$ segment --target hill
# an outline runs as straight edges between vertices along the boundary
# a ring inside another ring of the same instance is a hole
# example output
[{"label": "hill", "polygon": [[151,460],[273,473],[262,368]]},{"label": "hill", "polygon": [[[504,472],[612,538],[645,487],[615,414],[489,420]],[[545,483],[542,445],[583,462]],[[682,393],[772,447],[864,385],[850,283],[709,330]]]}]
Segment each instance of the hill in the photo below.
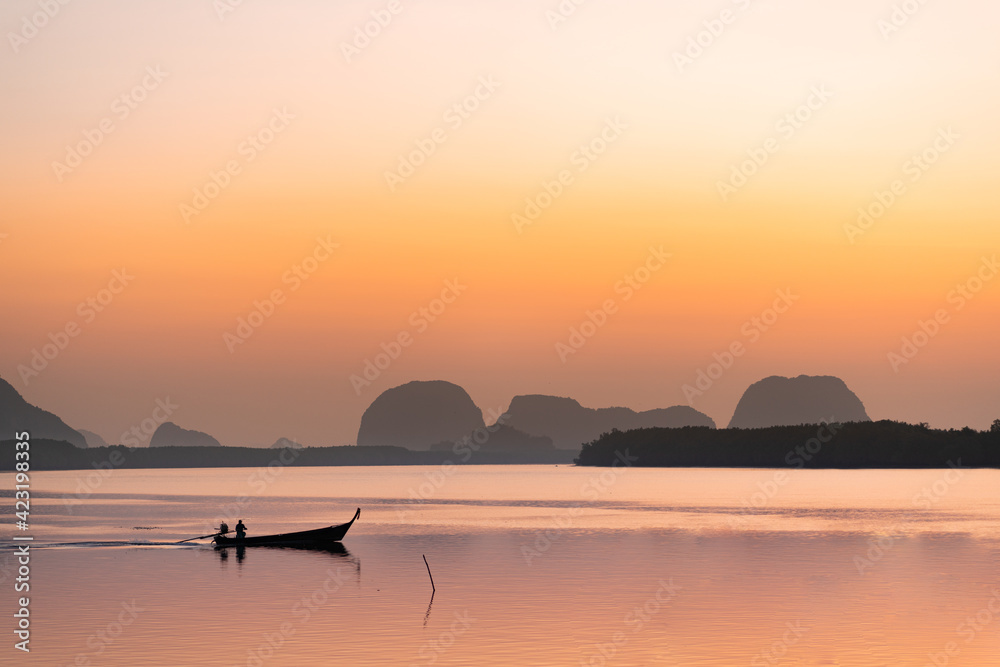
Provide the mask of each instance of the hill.
[{"label": "hill", "polygon": [[833,376],[811,376],[801,375],[794,378],[771,376],[752,384],[743,394],[729,424],[729,428],[758,428],[783,425],[814,424],[824,421],[844,423],[870,421],[862,402],[841,379]]},{"label": "hill", "polygon": [[367,446],[399,446],[417,450],[425,450],[434,444],[446,441],[456,441],[474,430],[486,426],[481,411],[462,387],[446,381],[415,381],[383,391],[363,413],[356,444]]},{"label": "hill", "polygon": [[5,437],[17,432],[29,431],[32,439],[50,439],[66,441],[79,448],[87,448],[87,442],[83,435],[70,427],[56,415],[28,403],[10,383],[0,378],[0,431]]},{"label": "hill", "polygon": [[551,437],[555,447],[575,449],[606,432],[616,429],[625,430],[647,427],[668,427],[701,426],[715,428],[715,423],[710,417],[688,406],[677,406],[640,412],[623,407],[587,408],[571,398],[541,395],[520,395],[513,398],[507,410],[499,420],[506,425],[531,435]]},{"label": "hill", "polygon": [[205,433],[193,430],[184,429],[171,422],[164,422],[157,427],[150,440],[149,447],[153,448],[162,447],[221,447],[221,443],[213,437]]}]

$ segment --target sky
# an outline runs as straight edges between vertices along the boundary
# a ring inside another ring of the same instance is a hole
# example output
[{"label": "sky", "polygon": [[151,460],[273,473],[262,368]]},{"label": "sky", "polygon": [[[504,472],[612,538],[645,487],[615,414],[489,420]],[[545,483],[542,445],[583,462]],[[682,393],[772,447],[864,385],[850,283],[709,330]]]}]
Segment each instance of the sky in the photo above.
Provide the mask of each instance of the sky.
[{"label": "sky", "polygon": [[1000,43],[995,38],[1000,6],[981,2],[620,1],[321,1],[200,0],[67,3],[13,0],[0,6],[0,143],[0,312],[0,374],[31,402],[111,441],[157,414],[157,401],[170,401],[170,420],[233,445],[267,445],[284,436],[312,446],[352,444],[364,410],[383,390],[414,380],[442,379],[460,384],[489,416],[520,394],[569,395],[588,407],[691,405],[726,426],[746,386],[769,375],[837,375],[862,399],[871,417],[984,429],[1000,415],[997,177],[1000,165]]}]

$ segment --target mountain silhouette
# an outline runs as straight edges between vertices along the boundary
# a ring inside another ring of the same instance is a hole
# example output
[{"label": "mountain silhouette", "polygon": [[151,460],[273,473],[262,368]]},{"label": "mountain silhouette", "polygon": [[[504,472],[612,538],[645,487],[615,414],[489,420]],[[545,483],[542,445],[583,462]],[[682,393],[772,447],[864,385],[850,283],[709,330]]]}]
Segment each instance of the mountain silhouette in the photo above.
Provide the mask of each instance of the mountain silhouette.
[{"label": "mountain silhouette", "polygon": [[295,449],[299,449],[303,447],[303,445],[287,438],[281,437],[272,444],[268,449],[284,449],[288,448]]},{"label": "mountain silhouette", "polygon": [[103,447],[109,444],[99,435],[91,431],[80,429],[76,429],[85,439],[87,447],[93,448],[96,447]]},{"label": "mountain silhouette", "polygon": [[445,450],[456,450],[456,444],[461,452],[463,447],[474,452],[514,452],[525,453],[544,450],[553,451],[555,447],[551,438],[547,436],[534,436],[506,425],[495,425],[489,427],[477,429],[455,442],[443,442],[432,445],[430,449],[434,451]]},{"label": "mountain silhouette", "polygon": [[743,394],[729,424],[729,428],[759,428],[827,422],[866,422],[870,420],[861,401],[840,378],[832,376],[811,376],[801,375],[794,378],[771,376],[752,384]]},{"label": "mountain silhouette", "polygon": [[43,439],[62,440],[70,443],[79,448],[87,448],[87,443],[85,437],[70,427],[56,415],[28,403],[10,383],[0,378],[0,430],[5,438],[17,433],[27,431],[33,439]]},{"label": "mountain silhouette", "polygon": [[184,429],[171,422],[164,422],[154,432],[150,440],[149,447],[220,447],[221,443],[212,436],[198,431]]},{"label": "mountain silhouette", "polygon": [[627,430],[639,428],[662,427],[704,426],[715,428],[715,423],[710,417],[688,406],[676,406],[639,412],[623,407],[600,408],[596,409],[583,407],[575,399],[543,395],[520,395],[513,398],[508,409],[500,419],[503,424],[531,435],[550,436],[556,448],[565,449],[577,448],[614,429]]},{"label": "mountain silhouette", "polygon": [[386,390],[378,396],[363,414],[356,443],[363,446],[381,445],[400,446],[416,450],[427,450],[433,444],[458,441],[464,436],[485,425],[481,411],[462,387],[446,381],[415,381]]}]

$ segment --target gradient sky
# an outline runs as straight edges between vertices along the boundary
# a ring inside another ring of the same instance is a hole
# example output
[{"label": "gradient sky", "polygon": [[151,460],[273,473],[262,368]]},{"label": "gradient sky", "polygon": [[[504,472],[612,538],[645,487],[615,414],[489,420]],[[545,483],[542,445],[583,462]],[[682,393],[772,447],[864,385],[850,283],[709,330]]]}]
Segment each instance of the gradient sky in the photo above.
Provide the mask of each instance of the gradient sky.
[{"label": "gradient sky", "polygon": [[[553,26],[559,1],[399,1],[397,14],[348,61],[343,47],[390,2],[246,1],[222,17],[211,0],[111,2],[69,3],[48,19],[37,2],[5,1],[0,12],[6,44],[0,51],[0,175],[4,204],[0,224],[0,373],[30,401],[110,440],[152,415],[156,399],[171,398],[177,424],[211,433],[227,445],[268,444],[284,436],[312,445],[353,443],[362,412],[381,391],[413,379],[443,379],[461,384],[484,411],[502,409],[517,393],[568,395],[591,407],[622,405],[642,409],[688,403],[682,388],[738,340],[747,350],[692,404],[725,426],[746,386],[768,375],[833,374],[859,394],[871,417],[985,428],[1000,415],[1000,351],[996,344],[1000,280],[974,280],[1000,249],[997,191],[1000,101],[1000,5],[967,0],[926,4],[889,33],[894,2],[675,2],[590,0]],[[350,378],[404,331],[413,342],[369,385],[356,392]],[[582,347],[562,361],[556,346],[610,298],[616,310]],[[228,346],[224,336],[277,289],[284,299],[245,342]],[[394,190],[384,175],[437,130],[443,142]],[[947,319],[911,359],[894,369],[888,357],[941,309]],[[18,369],[70,323],[80,331],[27,382]],[[529,225],[518,227],[512,219],[565,169],[568,185]],[[717,183],[764,146],[778,147],[724,202]],[[203,210],[185,220],[181,209],[230,162],[239,170]],[[652,247],[672,255],[631,297],[618,283],[644,265]],[[859,235],[848,227],[898,179],[902,194]],[[748,335],[779,289],[799,298],[754,340]],[[455,280],[465,289],[424,329],[419,314]],[[122,268],[133,279],[98,312],[87,306]],[[293,272],[317,247],[320,238],[340,245],[303,280]],[[681,68],[674,57],[702,33],[703,51]],[[612,139],[592,161],[578,151],[603,133]],[[67,171],[67,151],[83,142],[88,155]],[[479,91],[466,118],[448,111]],[[960,299],[953,290],[972,279],[978,291]],[[936,160],[922,169],[911,160],[925,152]]]}]

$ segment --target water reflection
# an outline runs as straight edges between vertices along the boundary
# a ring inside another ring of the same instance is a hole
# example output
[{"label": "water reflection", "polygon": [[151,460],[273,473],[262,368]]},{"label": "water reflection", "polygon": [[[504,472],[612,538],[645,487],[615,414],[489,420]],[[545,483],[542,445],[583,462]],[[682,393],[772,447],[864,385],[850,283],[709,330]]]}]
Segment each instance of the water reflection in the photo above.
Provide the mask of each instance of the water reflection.
[{"label": "water reflection", "polygon": [[423,626],[426,627],[430,616],[434,599],[435,591],[432,591],[426,613],[424,617]]},{"label": "water reflection", "polygon": [[[300,551],[327,554],[334,558],[344,558],[350,560],[360,576],[360,560],[355,556],[340,542],[311,545],[261,545],[253,547],[252,550],[261,551]],[[214,550],[217,554],[222,564],[227,564],[230,550],[235,550],[237,562],[242,563],[246,557],[247,547],[243,545],[232,546],[228,545],[223,546],[215,545]]]},{"label": "water reflection", "polygon": [[[218,496],[151,496],[151,492],[189,487],[238,494],[246,483],[246,471],[116,471],[106,494],[69,515],[57,495],[40,499],[47,520],[32,549],[32,616],[45,620],[45,635],[59,640],[38,647],[44,664],[155,665],[412,665],[505,667],[512,664],[733,667],[740,665],[899,665],[921,667],[933,656],[972,667],[996,667],[1000,546],[1000,472],[971,471],[931,508],[915,507],[913,497],[936,480],[941,471],[799,471],[766,502],[753,495],[774,470],[628,470],[601,500],[580,499],[580,489],[595,471],[531,467],[458,470],[426,503],[409,503],[404,492],[434,470],[288,469],[270,491],[252,502],[253,526],[265,533],[321,525],[362,505],[366,513],[343,543],[320,549],[270,545],[231,550],[174,543],[202,530],[192,519],[209,503],[229,501]],[[111,645],[94,642],[132,601],[145,611]],[[164,525],[148,542],[122,541],[122,525]],[[41,479],[56,491],[73,490],[74,474],[53,473]],[[430,578],[443,586],[438,600]]]}]

